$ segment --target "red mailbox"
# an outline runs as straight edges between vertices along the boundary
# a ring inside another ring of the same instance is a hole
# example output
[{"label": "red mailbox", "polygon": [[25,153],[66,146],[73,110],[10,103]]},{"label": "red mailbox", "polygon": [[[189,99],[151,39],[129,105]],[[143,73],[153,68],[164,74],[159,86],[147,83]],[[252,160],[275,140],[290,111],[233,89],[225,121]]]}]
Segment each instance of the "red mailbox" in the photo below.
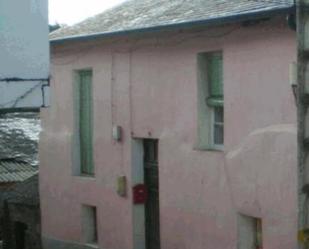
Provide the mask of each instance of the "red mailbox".
[{"label": "red mailbox", "polygon": [[133,203],[136,204],[145,204],[147,200],[148,192],[147,194],[147,189],[145,185],[146,184],[138,184],[133,187]]}]

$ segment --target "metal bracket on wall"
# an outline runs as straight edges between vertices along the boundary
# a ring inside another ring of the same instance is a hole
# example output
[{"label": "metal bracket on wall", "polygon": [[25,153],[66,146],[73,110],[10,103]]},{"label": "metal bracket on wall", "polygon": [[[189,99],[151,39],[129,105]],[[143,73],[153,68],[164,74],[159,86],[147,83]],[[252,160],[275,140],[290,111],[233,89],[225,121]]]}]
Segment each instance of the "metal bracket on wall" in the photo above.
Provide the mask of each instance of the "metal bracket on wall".
[{"label": "metal bracket on wall", "polygon": [[49,85],[50,79],[51,78],[23,78],[15,77],[11,77],[9,78],[0,78],[0,82],[24,82],[35,81],[39,81],[44,82],[44,81],[48,82]]},{"label": "metal bracket on wall", "polygon": [[33,111],[34,109],[39,110],[40,108],[49,107],[49,97],[50,77],[46,78],[33,78],[11,77],[7,77],[5,78],[0,78],[0,83],[3,82],[1,86],[2,96],[0,106],[0,112],[22,112]]}]

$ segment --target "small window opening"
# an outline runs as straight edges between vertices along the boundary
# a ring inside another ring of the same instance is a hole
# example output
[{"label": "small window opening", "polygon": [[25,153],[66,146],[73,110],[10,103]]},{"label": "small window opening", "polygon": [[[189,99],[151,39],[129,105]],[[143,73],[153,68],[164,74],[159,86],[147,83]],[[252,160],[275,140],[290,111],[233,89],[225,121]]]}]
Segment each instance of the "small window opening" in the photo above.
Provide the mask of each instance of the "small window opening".
[{"label": "small window opening", "polygon": [[97,212],[96,207],[84,205],[82,207],[82,229],[84,242],[87,244],[97,244],[98,240],[97,225]]},{"label": "small window opening", "polygon": [[238,249],[263,249],[263,243],[262,224],[262,220],[261,218],[257,218],[244,215],[239,215],[238,218]]}]

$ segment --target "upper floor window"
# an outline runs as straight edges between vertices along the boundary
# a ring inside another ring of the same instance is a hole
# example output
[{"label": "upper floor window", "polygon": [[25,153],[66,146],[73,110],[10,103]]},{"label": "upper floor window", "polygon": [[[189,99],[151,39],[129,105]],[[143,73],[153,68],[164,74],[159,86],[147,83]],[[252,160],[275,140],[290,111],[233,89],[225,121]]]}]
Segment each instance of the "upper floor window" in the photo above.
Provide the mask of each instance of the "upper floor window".
[{"label": "upper floor window", "polygon": [[93,106],[92,93],[92,70],[81,70],[77,72],[76,93],[76,119],[78,143],[78,148],[80,171],[80,175],[94,175],[93,149]]},{"label": "upper floor window", "polygon": [[198,147],[206,149],[223,149],[224,139],[224,105],[223,82],[223,59],[222,52],[211,52],[207,53],[202,53],[198,54],[198,141]]}]

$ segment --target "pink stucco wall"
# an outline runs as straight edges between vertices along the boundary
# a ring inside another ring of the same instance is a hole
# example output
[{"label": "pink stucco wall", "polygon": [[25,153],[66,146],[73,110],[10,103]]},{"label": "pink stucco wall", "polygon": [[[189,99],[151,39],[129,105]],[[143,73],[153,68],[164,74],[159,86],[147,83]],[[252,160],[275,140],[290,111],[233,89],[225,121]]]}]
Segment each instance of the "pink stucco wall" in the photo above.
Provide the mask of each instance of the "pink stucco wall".
[{"label": "pink stucco wall", "polygon": [[[161,248],[166,249],[230,249],[237,249],[237,213],[263,218],[263,242],[265,248],[296,249],[297,213],[296,172],[296,109],[289,81],[289,65],[296,57],[295,33],[289,30],[281,19],[249,27],[230,26],[184,32],[174,32],[127,38],[116,38],[99,41],[54,46],[52,50],[52,107],[42,111],[43,127],[40,144],[40,184],[43,238],[50,238],[62,241],[81,242],[81,223],[80,218],[81,204],[97,205],[99,240],[100,249],[133,249],[133,234],[131,182],[131,138],[159,138],[159,153]],[[196,150],[197,132],[197,88],[196,53],[223,49],[224,63],[225,140],[224,152]],[[72,86],[74,79],[73,70],[93,68],[94,96],[94,137],[95,179],[72,176],[72,140],[74,124]],[[127,198],[119,197],[116,192],[116,180],[119,175],[127,175],[129,190]],[[112,125],[120,125],[124,131],[122,143],[112,140]]]}]

